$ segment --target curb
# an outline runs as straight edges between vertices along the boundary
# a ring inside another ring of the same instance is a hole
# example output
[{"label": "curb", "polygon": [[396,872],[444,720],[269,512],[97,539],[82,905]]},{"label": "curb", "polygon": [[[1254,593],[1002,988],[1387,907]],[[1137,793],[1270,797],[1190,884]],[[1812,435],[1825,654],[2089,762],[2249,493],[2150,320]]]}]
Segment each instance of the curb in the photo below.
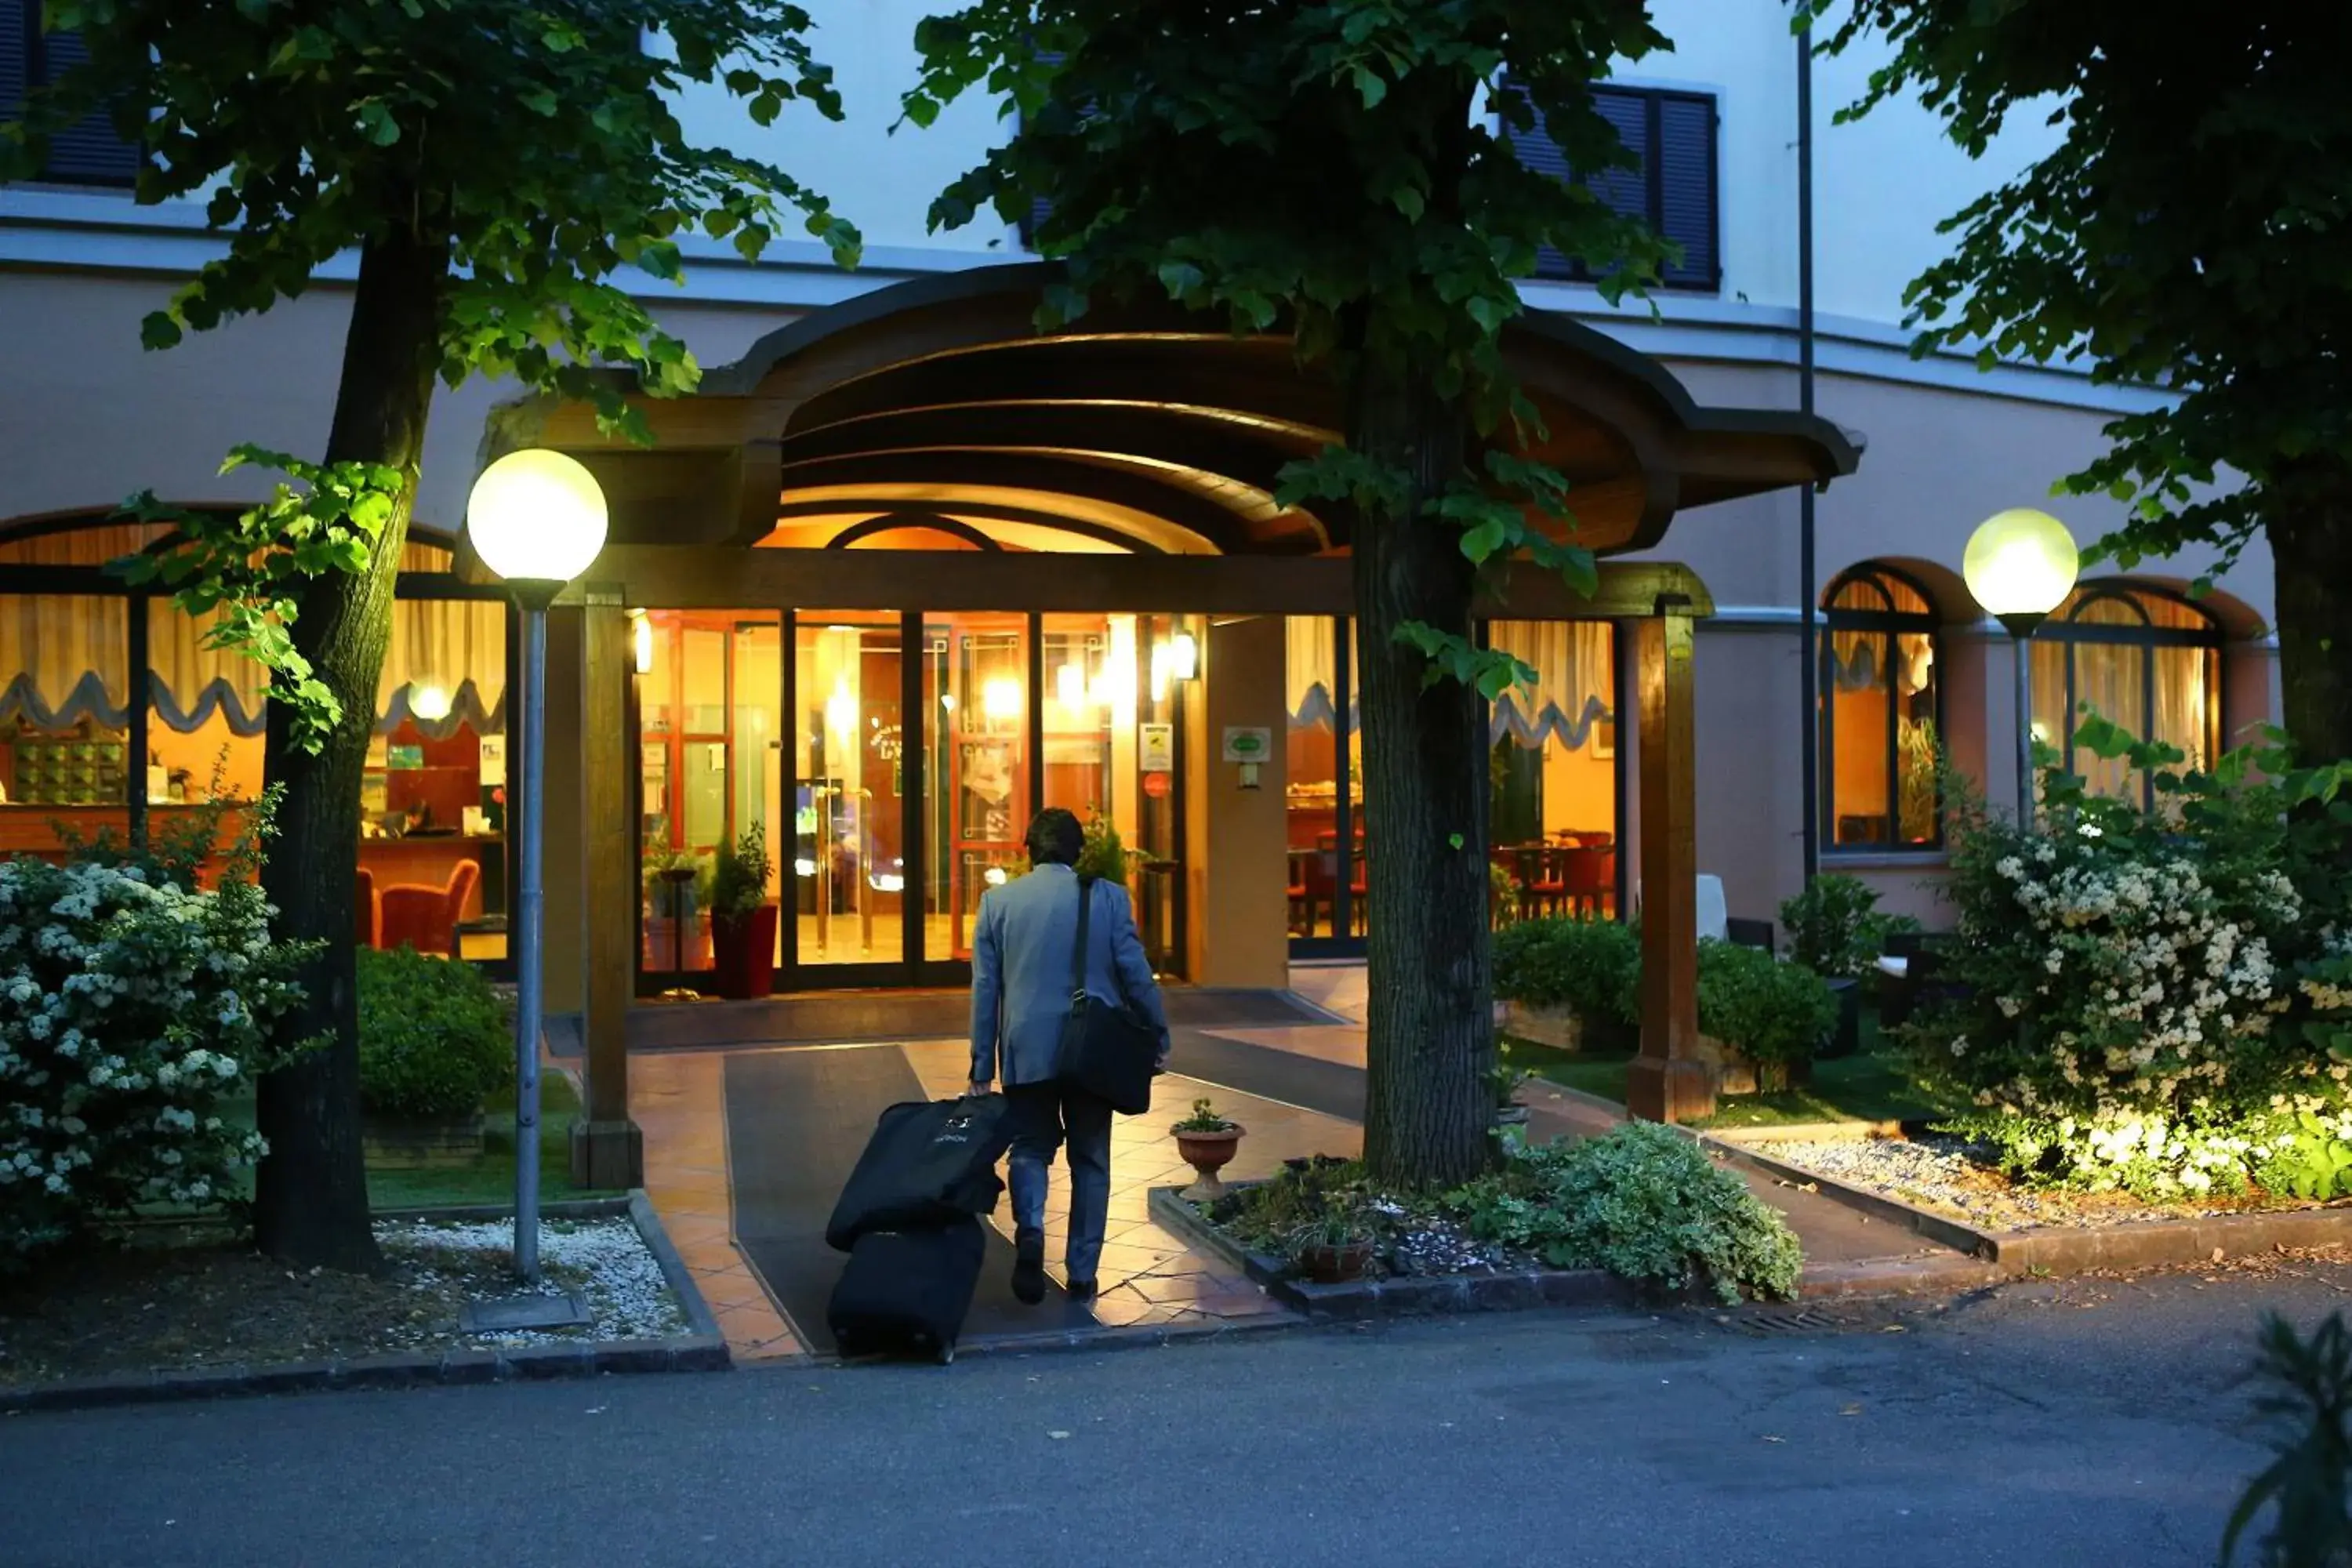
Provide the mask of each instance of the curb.
[{"label": "curb", "polygon": [[1987,1230],[1819,1173],[1717,1135],[1699,1133],[1700,1142],[1727,1159],[1773,1178],[1815,1188],[1822,1195],[1872,1216],[1886,1220],[1957,1251],[1991,1280],[2024,1275],[2063,1276],[2105,1269],[2126,1270],[2189,1264],[2287,1248],[2352,1245],[2352,1204],[2186,1218],[2130,1221],[2098,1226],[2052,1226],[2029,1230]]},{"label": "curb", "polygon": [[1603,1270],[1530,1270],[1507,1274],[1438,1276],[1323,1285],[1289,1279],[1278,1258],[1246,1251],[1203,1222],[1174,1186],[1151,1189],[1148,1204],[1155,1220],[1236,1266],[1276,1300],[1314,1321],[1349,1321],[1521,1310],[1540,1307],[1620,1310],[1655,1302],[1657,1298]]},{"label": "curb", "polygon": [[[119,1373],[33,1384],[0,1386],[0,1415],[331,1391],[398,1389],[662,1373],[725,1372],[735,1361],[709,1310],[641,1188],[626,1197],[557,1203],[541,1209],[544,1219],[630,1217],[678,1300],[689,1324],[688,1334],[658,1340],[604,1341],[509,1349],[467,1349],[382,1354],[288,1363]],[[477,1206],[380,1212],[373,1217],[401,1222],[478,1223],[511,1217],[513,1210]]]}]

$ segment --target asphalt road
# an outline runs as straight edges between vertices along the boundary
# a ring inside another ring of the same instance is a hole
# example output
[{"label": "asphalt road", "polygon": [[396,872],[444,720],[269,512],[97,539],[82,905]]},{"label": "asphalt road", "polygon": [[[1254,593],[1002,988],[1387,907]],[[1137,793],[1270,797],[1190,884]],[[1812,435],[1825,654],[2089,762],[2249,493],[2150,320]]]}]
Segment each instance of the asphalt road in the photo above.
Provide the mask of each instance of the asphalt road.
[{"label": "asphalt road", "polygon": [[967,1360],[950,1369],[793,1370],[165,1406],[0,1419],[0,1565],[93,1565],[697,1564],[1282,1565],[1613,1564],[2210,1564],[2228,1508],[2261,1459],[2239,1381],[2257,1313],[2268,1303],[2311,1321],[2345,1300],[2352,1268],[2324,1265],[2222,1278],[2032,1286],[1831,1331],[1752,1332],[1706,1315],[1596,1319],[1520,1315],[1114,1352]]}]

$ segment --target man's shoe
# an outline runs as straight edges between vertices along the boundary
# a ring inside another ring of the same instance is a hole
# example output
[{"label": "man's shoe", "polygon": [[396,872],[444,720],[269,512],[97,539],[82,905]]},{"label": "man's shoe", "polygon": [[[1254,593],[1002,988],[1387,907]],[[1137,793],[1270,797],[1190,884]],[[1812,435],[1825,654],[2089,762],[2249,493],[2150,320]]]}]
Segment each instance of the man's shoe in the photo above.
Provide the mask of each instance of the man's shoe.
[{"label": "man's shoe", "polygon": [[1097,1295],[1097,1282],[1092,1279],[1081,1280],[1072,1279],[1066,1285],[1066,1293],[1072,1301],[1082,1303],[1091,1301]]},{"label": "man's shoe", "polygon": [[1037,1305],[1044,1300],[1046,1285],[1044,1265],[1044,1238],[1042,1234],[1023,1234],[1016,1238],[1016,1258],[1012,1276],[1012,1288],[1016,1300],[1026,1305]]}]

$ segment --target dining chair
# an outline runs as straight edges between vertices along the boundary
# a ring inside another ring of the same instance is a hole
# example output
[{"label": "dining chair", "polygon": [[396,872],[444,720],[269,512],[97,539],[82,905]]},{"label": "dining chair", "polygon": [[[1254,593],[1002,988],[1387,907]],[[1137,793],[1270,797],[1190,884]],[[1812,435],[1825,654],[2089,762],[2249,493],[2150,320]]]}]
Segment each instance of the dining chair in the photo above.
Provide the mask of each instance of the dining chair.
[{"label": "dining chair", "polygon": [[355,872],[354,913],[354,942],[359,948],[376,948],[379,944],[379,918],[373,874],[364,867]]},{"label": "dining chair", "polygon": [[1561,901],[1575,913],[1602,914],[1615,896],[1615,849],[1602,847],[1579,846],[1558,852],[1561,864]]}]

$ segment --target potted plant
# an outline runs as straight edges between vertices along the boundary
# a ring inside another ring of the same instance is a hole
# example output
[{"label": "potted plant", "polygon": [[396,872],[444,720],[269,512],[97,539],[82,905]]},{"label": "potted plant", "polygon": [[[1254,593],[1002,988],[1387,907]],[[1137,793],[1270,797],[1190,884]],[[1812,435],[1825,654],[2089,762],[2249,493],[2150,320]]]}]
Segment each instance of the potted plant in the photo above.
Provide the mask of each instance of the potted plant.
[{"label": "potted plant", "polygon": [[1789,935],[1790,959],[1823,978],[1837,1000],[1838,1013],[1818,1054],[1825,1058],[1852,1055],[1859,1047],[1861,1005],[1880,977],[1876,963],[1891,935],[1920,930],[1917,920],[1877,910],[1878,893],[1857,878],[1829,873],[1780,906],[1780,923]]},{"label": "potted plant", "polygon": [[1529,1110],[1517,1100],[1518,1091],[1533,1075],[1527,1070],[1514,1068],[1506,1063],[1500,1063],[1486,1075],[1495,1097],[1495,1121],[1497,1127],[1523,1125],[1528,1121]]},{"label": "potted plant", "polygon": [[1362,1279],[1370,1267],[1375,1245],[1374,1233],[1360,1215],[1349,1210],[1334,1209],[1303,1229],[1293,1250],[1296,1263],[1311,1281],[1323,1284],[1344,1283]]},{"label": "potted plant", "polygon": [[643,859],[643,876],[646,897],[645,962],[648,970],[666,971],[681,966],[688,971],[708,966],[710,956],[707,923],[708,885],[714,873],[697,858],[682,849],[649,842]]},{"label": "potted plant", "polygon": [[468,1163],[483,1153],[483,1110],[488,1094],[514,1081],[513,1034],[508,1009],[478,970],[467,963],[425,956],[404,947],[394,952],[363,948],[356,953],[362,1142],[368,1163],[384,1168],[417,1168]]},{"label": "potted plant", "polygon": [[757,999],[772,991],[779,910],[765,895],[773,868],[765,842],[763,825],[754,822],[735,844],[719,846],[711,879],[711,909],[716,984],[720,995],[731,1000]]},{"label": "potted plant", "polygon": [[1210,1203],[1224,1195],[1225,1189],[1216,1173],[1234,1158],[1245,1129],[1217,1112],[1209,1100],[1195,1100],[1190,1115],[1171,1127],[1181,1156],[1195,1170],[1198,1179],[1181,1194],[1189,1201]]}]

